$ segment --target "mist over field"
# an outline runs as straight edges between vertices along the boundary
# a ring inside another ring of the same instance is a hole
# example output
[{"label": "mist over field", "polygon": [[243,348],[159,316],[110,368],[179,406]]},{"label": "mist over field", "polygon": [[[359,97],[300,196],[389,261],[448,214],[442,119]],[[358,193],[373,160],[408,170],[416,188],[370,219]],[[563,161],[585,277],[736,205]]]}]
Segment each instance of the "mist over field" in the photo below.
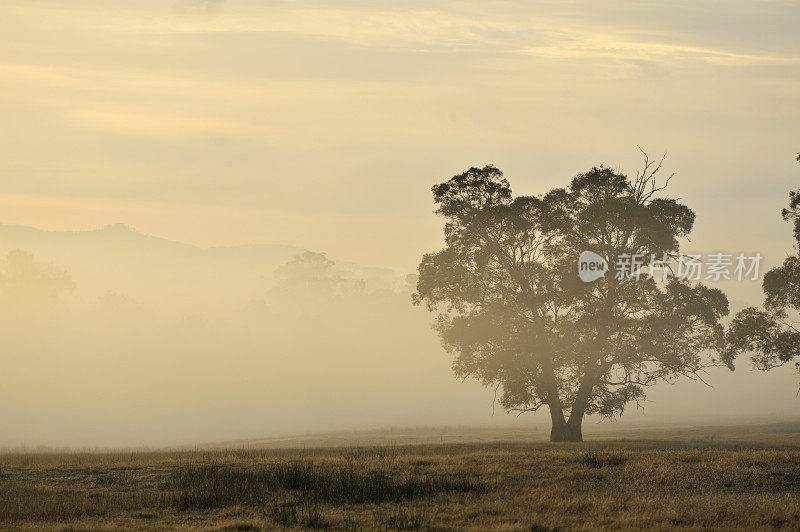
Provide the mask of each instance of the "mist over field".
[{"label": "mist over field", "polygon": [[[91,232],[48,232],[15,226],[0,226],[2,313],[6,354],[0,396],[0,440],[5,447],[46,445],[55,447],[152,446],[199,443],[357,429],[464,425],[531,429],[531,437],[542,438],[547,434],[547,415],[508,414],[497,404],[493,409],[494,392],[471,380],[462,382],[451,375],[451,358],[440,346],[427,311],[411,305],[412,280],[407,273],[343,262],[294,247],[274,245],[202,248],[144,235],[124,225],[114,225]],[[710,386],[695,381],[654,387],[642,411],[631,405],[616,425],[780,420],[794,414],[797,380],[792,368],[766,374],[742,365],[735,373],[718,367],[704,377]]]}]

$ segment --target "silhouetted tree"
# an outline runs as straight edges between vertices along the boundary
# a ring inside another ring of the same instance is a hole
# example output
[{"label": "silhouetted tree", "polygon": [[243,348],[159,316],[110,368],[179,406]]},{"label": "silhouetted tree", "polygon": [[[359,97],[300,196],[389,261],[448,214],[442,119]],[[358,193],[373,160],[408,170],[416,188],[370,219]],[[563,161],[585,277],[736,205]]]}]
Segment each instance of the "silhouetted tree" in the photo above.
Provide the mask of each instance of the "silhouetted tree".
[{"label": "silhouetted tree", "polygon": [[732,321],[727,333],[729,358],[733,359],[738,353],[749,353],[755,368],[763,370],[768,370],[795,360],[800,371],[800,321],[797,316],[800,311],[800,189],[789,193],[789,206],[781,211],[783,219],[794,223],[794,236],[798,253],[785,259],[782,265],[769,271],[764,277],[763,286],[765,297],[763,308],[749,307],[739,312]]},{"label": "silhouetted tree", "polygon": [[644,388],[660,381],[672,381],[682,375],[694,377],[705,367],[722,363],[716,355],[724,345],[724,330],[718,320],[728,312],[728,301],[722,292],[672,278],[665,282],[629,276],[618,279],[613,271],[594,283],[582,283],[577,274],[577,258],[583,250],[595,251],[613,265],[620,254],[642,254],[648,267],[651,255],[674,254],[679,250],[678,239],[690,233],[696,215],[678,201],[658,197],[669,181],[659,184],[655,178],[661,164],[645,159],[645,168],[634,181],[603,166],[575,177],[567,189],[556,189],[543,196],[513,196],[508,182],[496,167],[472,168],[431,189],[440,214],[445,217],[445,249],[422,257],[414,301],[439,314],[436,325],[444,346],[455,355],[454,371],[459,378],[475,377],[500,392],[499,403],[512,412],[535,411],[546,405],[551,412],[551,441],[581,441],[584,415],[595,414],[609,418],[622,413],[626,403],[644,399]]}]

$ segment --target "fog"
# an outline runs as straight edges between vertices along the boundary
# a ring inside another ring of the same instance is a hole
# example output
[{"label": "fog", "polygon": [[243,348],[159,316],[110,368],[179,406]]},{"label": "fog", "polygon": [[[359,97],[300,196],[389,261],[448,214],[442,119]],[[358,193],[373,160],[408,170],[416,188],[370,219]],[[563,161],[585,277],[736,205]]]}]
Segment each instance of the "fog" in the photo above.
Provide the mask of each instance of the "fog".
[{"label": "fog", "polygon": [[[665,172],[677,172],[669,193],[698,212],[694,231],[683,250],[763,253],[762,273],[792,253],[791,230],[778,213],[797,184],[800,66],[797,7],[789,2],[680,2],[680,14],[671,2],[583,2],[491,3],[480,6],[449,2],[297,3],[251,1],[69,2],[10,0],[0,7],[0,109],[8,126],[0,134],[0,327],[0,447],[48,445],[53,447],[162,446],[356,429],[458,425],[535,428],[545,434],[549,421],[546,413],[515,416],[494,405],[494,390],[455,379],[426,309],[411,305],[412,277],[423,253],[442,248],[442,220],[434,215],[429,188],[474,165],[495,164],[506,173],[516,194],[542,194],[600,163],[634,174],[639,162],[638,143],[655,156],[668,151]],[[798,414],[800,377],[790,365],[767,373],[752,371],[745,355],[735,370],[713,369],[700,381],[654,386],[641,410],[630,404],[621,419],[602,427],[780,418]],[[759,282],[719,282],[735,310],[762,302]]]},{"label": "fog", "polygon": [[[410,282],[404,273],[338,262],[319,253],[281,246],[199,248],[139,234],[132,229],[119,225],[92,232],[59,233],[5,226],[0,231],[4,244],[2,269],[2,316],[5,350],[0,416],[3,446],[36,445],[84,447],[186,444],[356,429],[460,425],[547,428],[547,417],[509,415],[493,405],[493,390],[453,378],[449,359],[431,328],[432,318],[423,308],[411,306]],[[619,422],[685,422],[786,416],[795,406],[796,375],[791,371],[766,374],[748,371],[746,365],[734,374],[722,369],[705,376],[713,389],[701,383],[656,386],[642,411],[631,406]]]},{"label": "fog", "polygon": [[448,361],[439,351],[425,312],[412,308],[403,276],[391,272],[331,263],[321,255],[272,246],[206,250],[146,237],[119,226],[89,233],[50,234],[5,227],[2,232],[7,242],[20,234],[36,252],[10,251],[3,265],[3,315],[6,356],[1,414],[4,443],[101,445],[185,443],[361,427],[442,423],[470,419],[469,410],[486,410],[486,397],[448,377]]}]

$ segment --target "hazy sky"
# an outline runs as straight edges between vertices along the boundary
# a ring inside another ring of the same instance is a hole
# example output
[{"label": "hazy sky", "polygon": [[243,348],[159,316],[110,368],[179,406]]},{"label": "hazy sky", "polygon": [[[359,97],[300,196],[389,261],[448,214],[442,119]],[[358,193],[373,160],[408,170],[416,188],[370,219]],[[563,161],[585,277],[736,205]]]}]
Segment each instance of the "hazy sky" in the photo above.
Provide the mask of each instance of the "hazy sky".
[{"label": "hazy sky", "polygon": [[602,162],[632,171],[638,166],[637,143],[654,154],[669,151],[668,169],[679,172],[673,190],[699,212],[695,242],[720,249],[761,247],[782,257],[788,247],[788,233],[775,216],[789,188],[799,182],[793,153],[800,150],[800,6],[790,1],[582,2],[386,2],[188,1],[81,1],[5,0],[0,8],[0,108],[6,126],[0,133],[0,221],[54,229],[88,229],[122,221],[144,232],[201,245],[270,242],[323,250],[335,257],[411,271],[422,252],[440,245],[440,222],[431,213],[429,186],[472,165],[493,163],[503,169],[518,192],[541,193]]}]

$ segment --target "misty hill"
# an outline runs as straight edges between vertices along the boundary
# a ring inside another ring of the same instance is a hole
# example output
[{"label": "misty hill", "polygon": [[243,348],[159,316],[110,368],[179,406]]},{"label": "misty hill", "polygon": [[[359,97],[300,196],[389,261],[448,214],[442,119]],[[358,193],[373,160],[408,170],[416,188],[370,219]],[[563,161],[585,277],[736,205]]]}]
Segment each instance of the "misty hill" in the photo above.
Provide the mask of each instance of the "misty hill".
[{"label": "misty hill", "polygon": [[[5,257],[10,251],[18,249],[32,253],[37,262],[49,263],[68,272],[76,284],[75,298],[95,298],[110,294],[124,296],[141,303],[157,302],[161,308],[167,300],[180,309],[215,308],[226,309],[237,308],[248,301],[262,297],[272,284],[274,270],[305,250],[291,245],[247,245],[205,248],[143,234],[123,224],[113,224],[97,230],[81,231],[48,231],[24,226],[0,225],[0,256]],[[363,267],[357,264],[343,263],[338,268],[349,275],[396,281],[400,276],[388,270]]]}]

